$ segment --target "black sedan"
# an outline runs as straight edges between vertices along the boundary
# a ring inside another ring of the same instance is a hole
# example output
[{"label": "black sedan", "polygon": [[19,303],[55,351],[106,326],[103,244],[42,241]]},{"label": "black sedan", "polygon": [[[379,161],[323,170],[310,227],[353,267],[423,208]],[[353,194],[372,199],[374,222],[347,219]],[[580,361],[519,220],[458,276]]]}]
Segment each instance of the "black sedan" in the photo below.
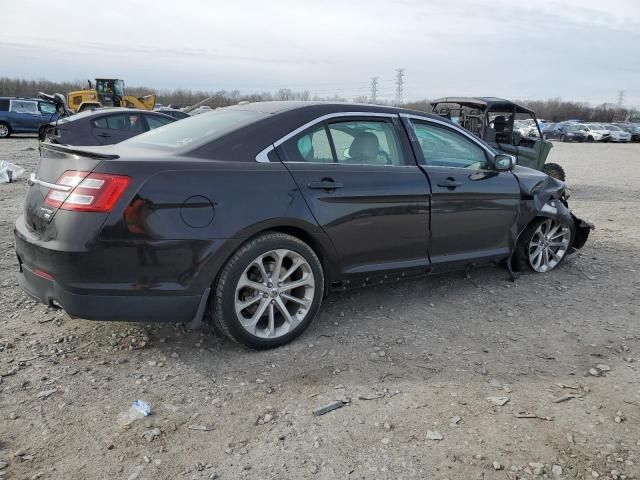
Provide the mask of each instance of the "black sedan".
[{"label": "black sedan", "polygon": [[160,113],[134,109],[117,107],[115,108],[106,108],[84,111],[80,113],[62,118],[56,122],[50,123],[46,129],[41,129],[40,138],[41,140],[59,144],[93,146],[115,144],[145,132],[176,121],[174,117]]},{"label": "black sedan", "polygon": [[544,139],[558,139],[563,142],[585,142],[587,138],[587,133],[581,124],[569,123],[559,123],[553,124],[543,130]]},{"label": "black sedan", "polygon": [[313,321],[328,290],[392,280],[405,276],[443,271],[466,264],[505,261],[510,271],[549,272],[586,241],[591,226],[573,216],[564,198],[564,184],[540,172],[515,165],[513,157],[499,153],[453,122],[425,113],[370,105],[282,102],[267,102],[223,108],[174,123],[110,147],[78,148],[44,143],[37,172],[31,177],[23,215],[16,220],[15,239],[23,289],[42,302],[64,308],[71,316],[89,319],[181,322],[198,321],[209,308],[217,328],[234,340],[256,349],[280,346],[299,335]]}]

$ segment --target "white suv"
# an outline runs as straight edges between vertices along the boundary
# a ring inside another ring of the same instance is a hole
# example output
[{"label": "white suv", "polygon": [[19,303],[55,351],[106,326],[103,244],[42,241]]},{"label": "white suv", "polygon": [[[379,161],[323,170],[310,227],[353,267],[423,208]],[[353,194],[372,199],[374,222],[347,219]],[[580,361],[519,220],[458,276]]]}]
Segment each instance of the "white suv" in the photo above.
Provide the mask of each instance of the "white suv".
[{"label": "white suv", "polygon": [[584,124],[587,142],[602,142],[609,141],[611,135],[608,129],[607,129],[601,124],[588,123]]}]

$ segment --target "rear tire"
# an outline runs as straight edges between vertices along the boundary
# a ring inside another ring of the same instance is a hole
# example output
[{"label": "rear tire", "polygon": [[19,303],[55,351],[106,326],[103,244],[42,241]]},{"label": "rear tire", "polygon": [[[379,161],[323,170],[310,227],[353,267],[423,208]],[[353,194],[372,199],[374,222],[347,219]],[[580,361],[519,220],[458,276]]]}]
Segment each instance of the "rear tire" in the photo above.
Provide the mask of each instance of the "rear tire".
[{"label": "rear tire", "polygon": [[515,268],[520,271],[528,270],[538,273],[546,273],[554,269],[564,261],[573,242],[575,231],[573,223],[567,224],[557,219],[542,217],[534,220],[525,230],[519,238],[514,257]]},{"label": "rear tire", "polygon": [[546,174],[552,177],[564,182],[566,178],[565,170],[559,165],[554,163],[548,163],[543,166],[542,171]]},{"label": "rear tire", "polygon": [[566,139],[565,135],[561,135],[560,140],[562,141],[560,142],[566,143]]},{"label": "rear tire", "polygon": [[227,262],[221,271],[214,287],[214,296],[211,301],[214,326],[231,339],[253,349],[267,349],[282,346],[303,333],[313,320],[319,309],[324,294],[324,276],[321,264],[315,252],[305,243],[295,237],[277,232],[269,232],[260,235],[241,246]]},{"label": "rear tire", "polygon": [[590,143],[594,142],[594,137],[592,136],[588,136],[586,140],[586,141]]},{"label": "rear tire", "polygon": [[8,138],[11,134],[12,133],[11,128],[7,123],[1,122],[0,123],[0,138]]}]

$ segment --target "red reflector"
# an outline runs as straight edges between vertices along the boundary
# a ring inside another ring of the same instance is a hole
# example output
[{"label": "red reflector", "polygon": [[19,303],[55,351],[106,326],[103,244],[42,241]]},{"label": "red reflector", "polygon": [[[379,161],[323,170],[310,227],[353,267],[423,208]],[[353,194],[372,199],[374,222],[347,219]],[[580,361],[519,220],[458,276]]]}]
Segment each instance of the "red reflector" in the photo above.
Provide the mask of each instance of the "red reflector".
[{"label": "red reflector", "polygon": [[53,276],[46,272],[40,269],[35,269],[34,272],[34,274],[44,279],[52,281],[54,280]]},{"label": "red reflector", "polygon": [[130,183],[130,178],[126,176],[76,171],[67,171],[56,181],[57,185],[71,187],[70,191],[51,189],[48,193],[44,202],[46,206],[67,210],[93,212],[110,212],[116,204]]}]

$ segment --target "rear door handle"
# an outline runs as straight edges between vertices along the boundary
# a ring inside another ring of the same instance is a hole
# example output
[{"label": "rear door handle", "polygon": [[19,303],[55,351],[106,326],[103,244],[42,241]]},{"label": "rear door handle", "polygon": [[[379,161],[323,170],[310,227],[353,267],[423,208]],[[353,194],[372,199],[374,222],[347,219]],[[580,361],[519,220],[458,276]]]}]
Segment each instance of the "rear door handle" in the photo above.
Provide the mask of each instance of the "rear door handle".
[{"label": "rear door handle", "polygon": [[98,137],[105,138],[110,138],[111,136],[110,134],[102,133],[101,133],[97,135]]},{"label": "rear door handle", "polygon": [[445,182],[441,182],[437,184],[440,187],[454,189],[462,185],[462,183],[457,181],[453,178],[452,177],[448,177]]},{"label": "rear door handle", "polygon": [[335,189],[343,188],[344,185],[341,183],[337,183],[330,179],[324,179],[319,182],[312,182],[308,184],[308,188],[311,189],[336,190]]}]

